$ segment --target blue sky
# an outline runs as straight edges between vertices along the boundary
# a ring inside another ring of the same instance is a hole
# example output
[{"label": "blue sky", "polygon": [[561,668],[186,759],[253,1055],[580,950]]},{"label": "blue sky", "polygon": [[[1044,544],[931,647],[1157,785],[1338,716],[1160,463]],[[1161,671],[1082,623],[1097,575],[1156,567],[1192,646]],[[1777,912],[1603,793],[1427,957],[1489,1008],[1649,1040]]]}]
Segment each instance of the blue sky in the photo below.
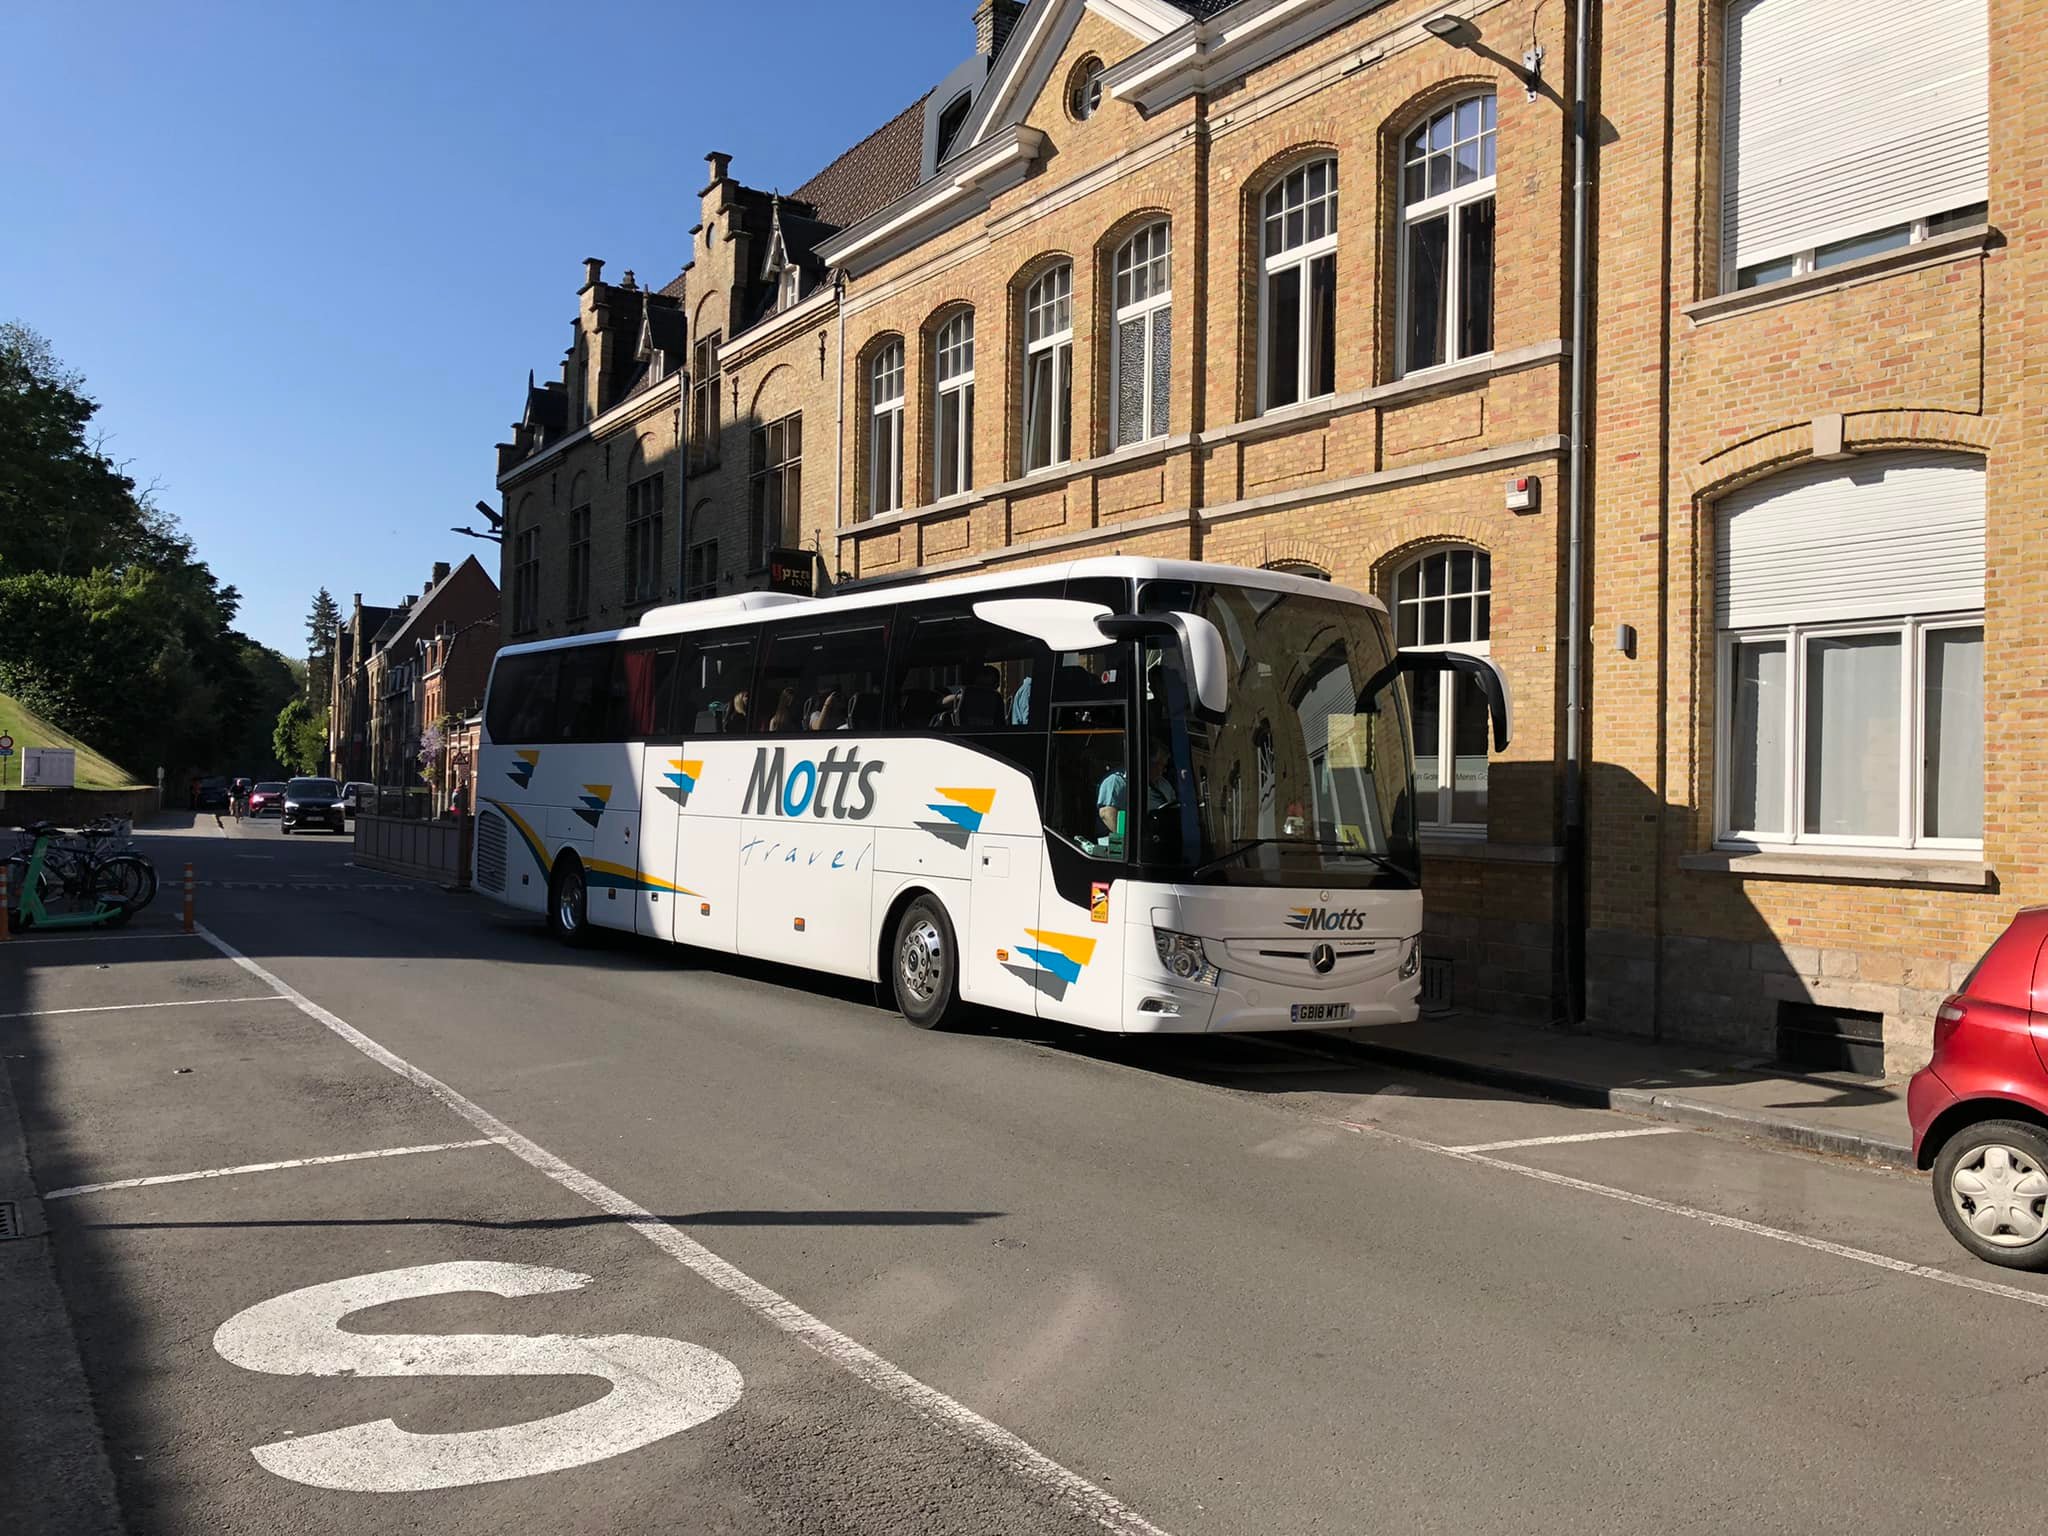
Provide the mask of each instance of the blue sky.
[{"label": "blue sky", "polygon": [[424,582],[434,560],[497,552],[450,532],[479,498],[495,502],[493,448],[520,410],[527,370],[558,367],[585,255],[661,284],[681,267],[709,149],[731,151],[735,176],[760,187],[792,187],[925,90],[972,48],[971,0],[784,0],[783,5],[462,3],[376,4],[283,0],[99,3],[8,7],[0,44],[0,318],[26,321],[87,379],[111,453],[159,492],[215,571],[243,591],[242,628],[291,655],[305,652],[304,617],[316,588],[387,603]]}]

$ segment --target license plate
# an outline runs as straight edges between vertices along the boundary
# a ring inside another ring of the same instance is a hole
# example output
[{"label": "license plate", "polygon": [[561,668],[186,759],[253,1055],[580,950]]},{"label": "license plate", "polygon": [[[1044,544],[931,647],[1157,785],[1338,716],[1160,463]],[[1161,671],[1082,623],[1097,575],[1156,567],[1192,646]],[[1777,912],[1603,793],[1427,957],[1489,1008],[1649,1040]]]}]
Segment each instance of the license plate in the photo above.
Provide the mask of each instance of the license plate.
[{"label": "license plate", "polygon": [[1352,1004],[1330,1002],[1326,1003],[1297,1003],[1290,1006],[1290,1021],[1296,1023],[1325,1023],[1346,1021],[1352,1017]]}]

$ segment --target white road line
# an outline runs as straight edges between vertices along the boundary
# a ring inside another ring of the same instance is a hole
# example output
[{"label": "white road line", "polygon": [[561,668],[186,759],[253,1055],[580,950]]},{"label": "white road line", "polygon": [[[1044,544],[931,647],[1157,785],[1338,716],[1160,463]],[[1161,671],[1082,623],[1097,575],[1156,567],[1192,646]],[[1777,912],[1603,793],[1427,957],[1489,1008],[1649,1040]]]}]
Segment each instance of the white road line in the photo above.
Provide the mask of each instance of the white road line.
[{"label": "white road line", "polygon": [[380,1149],[267,1162],[113,1181],[63,1188],[46,1193],[41,1198],[48,1201],[95,1193],[357,1161],[485,1147],[498,1144],[494,1137],[471,1140]]},{"label": "white road line", "polygon": [[1637,1128],[1526,1138],[1452,1147],[1445,1150],[1460,1152],[1491,1152],[1511,1149],[1678,1134],[1684,1133],[1688,1127],[1675,1126],[1649,1126]]},{"label": "white road line", "polygon": [[230,998],[203,998],[23,1011],[0,1014],[0,1020],[20,1019],[182,1006],[221,1005],[240,1003],[278,1002],[288,1000],[275,994],[257,994]]},{"label": "white road line", "polygon": [[1915,1263],[1778,1228],[1481,1154],[1472,1150],[1436,1144],[1371,1125],[1339,1121],[1353,1132],[1408,1148],[1475,1164],[1698,1222],[1796,1246],[1911,1277],[2048,1308],[2048,1293],[2037,1292]]},{"label": "white road line", "polygon": [[405,1060],[307,997],[201,925],[199,931],[215,948],[366,1056],[427,1091],[490,1138],[593,1206],[621,1220],[678,1263],[886,1397],[905,1404],[932,1423],[988,1453],[1017,1478],[1048,1493],[1101,1528],[1125,1536],[1170,1536],[1111,1494],[1041,1452],[1020,1437],[918,1379],[806,1311],[631,1200],[536,1144],[442,1081]]}]

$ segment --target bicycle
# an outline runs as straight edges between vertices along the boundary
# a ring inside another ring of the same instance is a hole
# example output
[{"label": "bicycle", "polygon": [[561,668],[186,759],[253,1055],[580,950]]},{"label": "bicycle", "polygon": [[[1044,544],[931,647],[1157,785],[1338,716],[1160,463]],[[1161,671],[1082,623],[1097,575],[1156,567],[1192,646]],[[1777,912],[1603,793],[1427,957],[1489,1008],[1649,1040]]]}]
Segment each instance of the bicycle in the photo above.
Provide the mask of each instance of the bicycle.
[{"label": "bicycle", "polygon": [[[153,900],[159,886],[154,867],[146,857],[125,844],[126,827],[99,820],[70,837],[46,821],[26,827],[16,852],[5,861],[15,924],[23,929],[38,923],[53,927],[101,925],[114,926],[125,922]],[[53,898],[77,903],[74,911],[51,911]]]}]

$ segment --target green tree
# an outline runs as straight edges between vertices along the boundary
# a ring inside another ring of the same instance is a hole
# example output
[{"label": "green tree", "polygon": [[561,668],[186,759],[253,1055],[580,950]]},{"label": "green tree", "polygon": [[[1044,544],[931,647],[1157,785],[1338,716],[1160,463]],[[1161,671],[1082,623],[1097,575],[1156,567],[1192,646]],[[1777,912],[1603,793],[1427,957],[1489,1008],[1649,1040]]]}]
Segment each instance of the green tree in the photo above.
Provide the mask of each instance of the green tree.
[{"label": "green tree", "polygon": [[277,715],[273,733],[273,744],[277,757],[288,773],[311,774],[322,771],[326,754],[328,718],[326,710],[313,711],[303,698],[295,697],[286,702]]},{"label": "green tree", "polygon": [[328,701],[335,644],[341,615],[338,605],[324,585],[314,597],[308,619],[309,647],[306,686],[309,699],[316,705],[323,705]]}]

